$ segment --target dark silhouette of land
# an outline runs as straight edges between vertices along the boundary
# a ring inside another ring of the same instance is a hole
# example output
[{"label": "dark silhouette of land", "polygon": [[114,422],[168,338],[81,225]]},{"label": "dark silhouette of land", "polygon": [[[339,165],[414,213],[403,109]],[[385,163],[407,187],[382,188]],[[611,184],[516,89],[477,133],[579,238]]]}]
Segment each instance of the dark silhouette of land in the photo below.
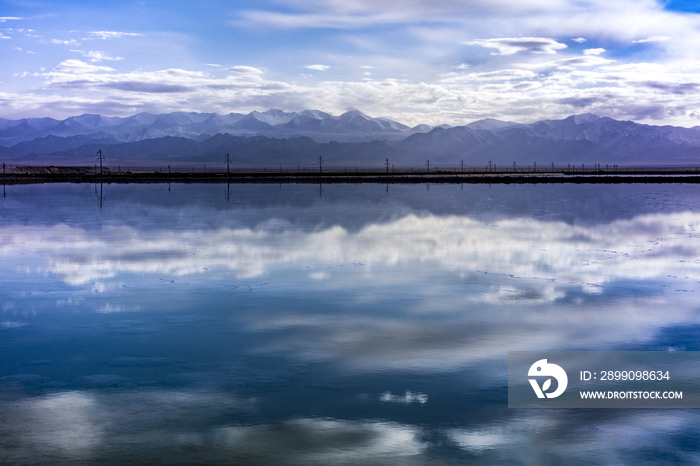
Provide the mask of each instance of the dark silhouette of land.
[{"label": "dark silhouette of land", "polygon": [[500,168],[486,167],[482,169],[404,169],[376,169],[324,167],[304,168],[299,166],[294,168],[230,170],[226,167],[208,168],[204,165],[191,168],[176,167],[139,169],[106,167],[75,167],[39,166],[8,166],[0,176],[1,184],[70,183],[291,183],[401,183],[405,184],[426,183],[555,183],[700,183],[700,170],[696,167],[602,167],[597,166],[583,167],[546,167]]}]

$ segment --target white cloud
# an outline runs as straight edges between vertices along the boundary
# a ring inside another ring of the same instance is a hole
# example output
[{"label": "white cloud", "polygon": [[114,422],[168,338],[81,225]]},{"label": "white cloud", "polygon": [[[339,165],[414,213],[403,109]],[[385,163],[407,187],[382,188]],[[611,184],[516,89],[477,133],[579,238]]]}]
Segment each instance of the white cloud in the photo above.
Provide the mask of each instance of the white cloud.
[{"label": "white cloud", "polygon": [[[517,462],[520,457],[557,457],[559,464],[573,464],[584,463],[597,452],[605,452],[605,457],[622,458],[625,464],[644,464],[647,452],[638,446],[653,443],[663,450],[678,453],[682,462],[693,462],[695,451],[681,452],[675,446],[680,438],[690,435],[698,436],[697,426],[700,421],[700,415],[692,410],[663,413],[646,410],[621,410],[613,416],[602,416],[595,419],[589,418],[584,424],[578,416],[553,416],[545,410],[528,410],[527,414],[517,414],[506,419],[498,419],[466,427],[448,428],[446,436],[460,448],[478,456],[482,464],[498,463],[500,458],[511,458]],[[560,437],[557,433],[577,431],[579,433],[570,441]]]},{"label": "white cloud", "polygon": [[327,65],[317,64],[313,64],[315,65],[309,65],[305,66],[305,68],[313,70],[321,71],[325,71],[329,69],[331,67]]},{"label": "white cloud", "polygon": [[410,391],[406,391],[404,395],[394,395],[389,391],[380,395],[379,400],[383,402],[386,402],[402,404],[410,404],[415,403],[424,404],[428,402],[428,395],[419,392],[415,393]]},{"label": "white cloud", "polygon": [[221,67],[221,65],[220,64],[216,64],[208,63],[205,65],[213,67]]},{"label": "white cloud", "polygon": [[592,49],[585,49],[584,52],[585,55],[599,55],[607,51],[603,48],[594,48]]},{"label": "white cloud", "polygon": [[263,71],[257,68],[249,66],[234,66],[230,68],[227,68],[228,70],[238,74],[245,74],[258,75],[263,74]]},{"label": "white cloud", "polygon": [[[429,445],[425,440],[421,429],[413,425],[369,420],[357,421],[316,417],[287,419],[279,422],[237,424],[222,420],[222,412],[252,415],[257,400],[233,396],[225,390],[191,388],[187,389],[76,390],[32,396],[18,396],[0,405],[0,418],[13,421],[0,425],[3,442],[13,446],[10,458],[19,458],[39,464],[54,463],[94,463],[96,457],[107,457],[122,463],[133,462],[133,458],[158,458],[158,462],[170,464],[212,463],[219,459],[231,459],[233,451],[236,458],[255,459],[256,464],[303,464],[316,465],[339,464],[369,464],[378,458],[404,464],[413,456],[422,454]],[[111,374],[94,374],[83,377],[83,381],[94,385],[133,384],[133,380]],[[206,379],[207,374],[215,374],[227,380],[241,380],[240,370],[234,373],[216,372],[178,374],[183,378],[193,377]],[[245,381],[270,384],[270,371],[248,371]]]},{"label": "white cloud", "polygon": [[469,80],[470,81],[482,81],[505,80],[509,80],[530,79],[538,76],[535,72],[527,70],[517,69],[505,69],[491,72],[473,73],[462,75],[447,76],[442,82],[452,82]]},{"label": "white cloud", "polygon": [[11,39],[11,37],[3,35],[4,34],[0,33],[0,39]]},{"label": "white cloud", "polygon": [[[657,335],[658,327],[697,322],[699,314],[694,294],[673,291],[678,289],[699,290],[700,262],[687,259],[700,256],[700,214],[689,211],[643,215],[614,221],[585,224],[526,217],[497,220],[460,216],[410,215],[349,230],[336,225],[307,231],[293,223],[273,222],[252,228],[172,229],[141,231],[137,228],[109,226],[97,231],[63,225],[49,226],[5,225],[0,242],[0,255],[8,264],[29,257],[42,258],[36,273],[48,273],[72,285],[92,289],[93,283],[118,284],[125,276],[188,276],[189,283],[210,282],[212,272],[218,278],[262,278],[269,274],[283,274],[295,290],[363,290],[363,299],[371,299],[383,306],[390,302],[391,289],[411,287],[418,269],[422,286],[412,289],[412,304],[403,303],[378,314],[337,313],[312,316],[286,307],[245,317],[242,323],[250,330],[290,334],[280,330],[293,329],[297,338],[264,339],[267,350],[301,359],[325,357],[341,360],[362,368],[454,368],[502,355],[508,348],[593,347],[603,349],[620,341],[645,341]],[[343,266],[342,273],[328,275],[321,284],[299,273],[299,264],[308,264],[321,270]],[[637,283],[650,293],[642,300],[619,298],[619,283],[630,292]],[[420,393],[388,394],[386,402],[420,402]],[[658,284],[654,291],[646,289],[650,281]],[[425,315],[445,317],[427,322]],[[532,322],[533,309],[537,314],[537,326]],[[604,291],[610,299],[598,299]]]},{"label": "white cloud", "polygon": [[62,73],[81,74],[108,71],[114,71],[114,69],[109,67],[92,65],[86,63],[79,60],[70,59],[62,62],[54,68],[54,72]]},{"label": "white cloud", "polygon": [[[86,80],[50,75],[43,89],[28,88],[20,95],[4,92],[18,101],[0,101],[0,111],[5,118],[22,108],[48,116],[70,115],[69,111],[111,112],[193,110],[210,112],[280,107],[297,110],[316,106],[335,113],[351,106],[409,123],[458,124],[487,116],[518,121],[559,117],[590,110],[609,116],[691,126],[696,125],[697,98],[686,92],[682,100],[677,96],[693,82],[700,82],[694,49],[690,44],[700,43],[700,15],[664,10],[658,0],[539,0],[531,3],[518,0],[426,1],[318,0],[277,0],[265,10],[237,11],[237,21],[258,31],[263,24],[270,34],[285,34],[269,28],[339,28],[351,31],[331,31],[351,58],[340,68],[333,66],[333,81],[313,82],[299,78],[296,73],[329,79],[318,69],[311,73],[288,65],[257,43],[251,44],[258,68],[235,66],[229,70],[238,77],[235,84],[210,77],[193,78],[185,85],[168,76],[168,84],[159,86],[152,76],[138,69],[186,68],[196,70],[184,49],[159,54],[158,65],[144,56],[147,50],[129,51],[130,72]],[[638,85],[646,78],[625,73],[625,80],[615,81],[612,73],[598,69],[612,63],[571,56],[573,48],[587,58],[614,56],[620,65],[650,59],[677,71],[664,73],[646,87]],[[289,62],[313,64],[307,56],[332,57],[331,42],[321,41],[307,46],[310,53]],[[94,39],[123,38],[140,34],[136,32],[82,31],[82,35]],[[640,45],[669,38],[655,57],[641,55]],[[517,69],[536,71],[536,77],[512,77],[500,83],[495,77]],[[377,65],[387,79],[363,80],[363,66]],[[469,81],[445,80],[445,73],[466,70],[473,73]],[[597,55],[577,49],[604,45],[607,54]],[[635,41],[639,46],[630,49],[641,58],[617,51]],[[555,53],[565,61],[536,62]],[[392,34],[374,25],[396,24]],[[81,60],[95,64],[100,57],[86,57]],[[263,70],[277,80],[262,80]],[[322,62],[335,63],[334,58],[317,58]],[[5,30],[3,37],[16,36]],[[12,73],[26,67],[15,66]]]},{"label": "white cloud", "polygon": [[565,44],[560,43],[553,39],[536,37],[520,37],[516,38],[498,38],[482,40],[474,40],[463,42],[463,44],[479,46],[497,49],[501,55],[511,55],[520,52],[525,52],[537,54],[555,54],[557,50],[568,48]]},{"label": "white cloud", "polygon": [[75,39],[65,40],[52,39],[51,42],[51,43],[63,45],[80,45]]},{"label": "white cloud", "polygon": [[138,33],[134,33],[111,31],[89,31],[88,34],[90,34],[92,38],[103,39],[101,40],[108,39],[119,38],[127,36],[143,36],[143,34]]},{"label": "white cloud", "polygon": [[314,0],[310,1],[280,0],[291,11],[285,12],[278,11],[250,10],[242,12],[238,24],[284,28],[323,28],[350,29],[378,25],[434,22],[464,24],[472,17],[479,23],[489,19],[510,18],[522,21],[534,16],[539,16],[548,11],[573,10],[578,12],[590,8],[596,9],[610,7],[601,0],[593,0],[584,6],[572,0],[544,0],[537,2],[524,2],[517,0],[474,0],[467,2],[460,2],[452,0],[441,0],[428,3],[422,0],[390,1],[350,0],[343,2],[335,0]]},{"label": "white cloud", "polygon": [[90,59],[91,62],[99,62],[103,60],[112,61],[118,61],[124,59],[121,57],[112,57],[103,52],[97,51],[90,51],[86,52],[81,50],[73,50],[72,48],[71,52],[79,53],[85,57]]},{"label": "white cloud", "polygon": [[588,54],[588,55],[566,58],[552,61],[536,63],[525,63],[515,64],[514,66],[530,69],[536,69],[540,70],[551,69],[556,69],[582,67],[587,67],[603,65],[612,63],[615,61]]},{"label": "white cloud", "polygon": [[671,37],[663,36],[654,36],[643,39],[638,40],[634,40],[633,39],[632,44],[643,43],[664,42],[669,41]]},{"label": "white cloud", "polygon": [[[580,287],[589,284],[602,285],[618,279],[633,280],[663,279],[669,275],[686,277],[694,283],[700,280],[700,262],[678,262],[679,258],[700,254],[700,247],[691,240],[700,230],[700,214],[689,212],[669,214],[648,215],[587,227],[558,222],[521,219],[486,222],[466,217],[408,216],[385,223],[369,225],[357,232],[351,232],[337,226],[313,232],[291,229],[218,229],[204,236],[190,232],[149,232],[145,237],[131,227],[105,228],[99,234],[78,228],[13,226],[0,244],[0,256],[11,256],[20,251],[48,256],[49,270],[72,284],[90,283],[121,273],[167,273],[173,275],[199,274],[205,269],[219,268],[236,276],[255,277],[292,263],[327,264],[364,263],[369,269],[386,265],[430,262],[444,270],[467,273],[483,270],[526,277],[547,277],[566,287],[572,286],[572,276]],[[193,241],[197,243],[200,255],[183,255],[193,248]],[[103,258],[99,251],[110,251]],[[591,262],[591,254],[599,259]]]},{"label": "white cloud", "polygon": [[25,18],[19,17],[0,17],[0,23],[3,22],[5,22],[9,20],[21,20]]},{"label": "white cloud", "polygon": [[[74,60],[46,74],[46,92],[16,93],[0,92],[0,110],[6,115],[27,116],[27,112],[55,116],[60,112],[68,116],[84,112],[129,115],[143,111],[158,113],[183,110],[198,111],[227,113],[233,110],[244,112],[260,109],[280,107],[289,109],[319,108],[331,113],[340,113],[362,101],[362,111],[411,124],[461,124],[488,117],[517,121],[562,117],[587,111],[607,116],[651,122],[673,118],[690,126],[698,124],[691,113],[700,105],[700,96],[684,91],[688,83],[697,82],[700,69],[683,63],[676,65],[616,65],[598,56],[583,55],[542,63],[521,63],[514,67],[479,73],[443,75],[437,83],[416,83],[408,80],[346,81],[322,81],[311,84],[266,80],[258,68],[242,66],[233,67],[231,76],[216,79],[204,73],[181,70],[117,73],[108,69]],[[492,86],[500,80],[505,82],[500,87]]]}]

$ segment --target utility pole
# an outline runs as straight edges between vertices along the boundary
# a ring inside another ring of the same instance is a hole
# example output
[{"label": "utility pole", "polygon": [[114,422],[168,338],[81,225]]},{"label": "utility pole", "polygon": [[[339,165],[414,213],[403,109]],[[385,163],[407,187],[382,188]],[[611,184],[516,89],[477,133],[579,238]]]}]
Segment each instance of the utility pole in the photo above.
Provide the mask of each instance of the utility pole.
[{"label": "utility pole", "polygon": [[427,170],[429,174],[430,171],[430,167],[429,158],[426,162]]},{"label": "utility pole", "polygon": [[97,160],[99,161],[100,165],[100,175],[102,175],[103,171],[103,166],[102,168],[103,162],[103,161],[105,158],[101,150],[101,149],[97,151]]},{"label": "utility pole", "polygon": [[225,161],[227,165],[227,176],[230,175],[229,165],[231,160],[230,157],[231,156],[227,153],[225,157]]},{"label": "utility pole", "polygon": [[319,156],[318,159],[319,169],[319,173],[322,173],[322,170],[323,160],[322,156]]},{"label": "utility pole", "polygon": [[515,174],[516,171],[516,162],[513,162],[513,168]]},{"label": "utility pole", "polygon": [[461,172],[464,173],[464,162],[462,159],[460,162],[461,170]]},{"label": "utility pole", "polygon": [[387,158],[385,163],[386,165],[386,172],[388,175],[389,171],[389,159]]}]

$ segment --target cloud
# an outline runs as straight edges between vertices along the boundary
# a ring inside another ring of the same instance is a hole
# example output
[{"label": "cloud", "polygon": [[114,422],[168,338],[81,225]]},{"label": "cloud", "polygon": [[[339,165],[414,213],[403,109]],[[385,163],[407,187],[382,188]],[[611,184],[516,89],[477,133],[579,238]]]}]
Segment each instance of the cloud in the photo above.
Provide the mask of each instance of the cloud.
[{"label": "cloud", "polygon": [[253,10],[241,14],[242,20],[235,23],[244,25],[253,24],[261,24],[278,28],[287,29],[307,28],[322,29],[352,29],[373,24],[378,24],[393,23],[397,19],[381,15],[344,15],[322,14],[292,14],[277,12]]},{"label": "cloud", "polygon": [[671,37],[663,36],[653,36],[645,39],[635,40],[632,41],[633,44],[643,43],[664,42],[669,41]]},{"label": "cloud", "polygon": [[101,72],[114,71],[114,69],[109,67],[92,65],[78,60],[70,59],[62,62],[54,68],[54,71],[58,73],[66,73],[77,74]]},{"label": "cloud", "polygon": [[[51,72],[44,74],[48,79],[48,85],[55,88],[83,90],[97,90],[101,89],[143,93],[159,94],[190,93],[205,84],[214,85],[205,73],[199,72],[189,72],[184,70],[172,69],[155,72],[146,72],[119,74],[115,73],[103,73],[116,70],[108,67],[92,65],[76,60],[65,60]],[[235,86],[232,81],[220,80],[215,82],[224,83],[229,82],[231,86]]]},{"label": "cloud", "polygon": [[[700,229],[700,213],[676,211],[609,221],[576,223],[527,217],[499,219],[449,215],[409,215],[367,224],[353,231],[333,223],[324,228],[300,227],[297,222],[269,221],[250,227],[179,228],[142,230],[127,226],[107,226],[98,231],[61,225],[49,226],[5,225],[0,242],[0,255],[6,263],[26,263],[30,256],[32,273],[47,274],[84,290],[93,290],[97,281],[107,290],[114,284],[144,276],[184,278],[191,284],[252,280],[258,283],[273,276],[283,280],[285,288],[304,294],[322,291],[330,296],[349,295],[362,301],[364,309],[382,309],[383,313],[320,313],[281,306],[258,313],[242,315],[236,325],[253,332],[267,332],[276,338],[262,338],[256,350],[301,360],[335,360],[366,371],[387,368],[441,370],[501,357],[508,348],[607,348],[623,342],[651,341],[662,327],[695,323],[700,315],[692,293],[678,293],[678,289],[697,290],[700,279],[700,262],[686,260],[700,255],[696,237]],[[310,273],[334,271],[321,280],[299,271],[299,264],[308,264]],[[410,302],[393,300],[396,290],[412,289]],[[412,398],[392,393],[387,401],[417,400],[417,392]],[[146,301],[138,303],[144,309],[151,307]],[[644,300],[633,299],[642,292]]]},{"label": "cloud", "polygon": [[[231,395],[222,391],[198,389],[182,390],[75,390],[52,394],[22,397],[0,404],[0,416],[7,421],[0,426],[0,436],[13,447],[3,458],[22,458],[21,462],[46,463],[46,458],[51,458],[51,462],[133,463],[135,458],[148,463],[218,464],[222,462],[243,458],[241,465],[255,458],[255,464],[359,464],[381,458],[383,464],[404,464],[413,456],[419,455],[429,446],[422,438],[422,430],[412,425],[371,420],[358,421],[329,418],[297,418],[259,423],[232,423],[222,419],[222,411],[231,415],[241,413],[250,414],[256,401]],[[94,385],[128,383],[129,379],[111,374],[86,375],[85,381]]]},{"label": "cloud", "polygon": [[72,39],[68,40],[63,40],[53,39],[52,38],[51,43],[63,45],[80,45],[76,40]]},{"label": "cloud", "polygon": [[700,87],[700,83],[693,82],[685,83],[669,83],[649,81],[644,81],[635,84],[641,87],[646,87],[661,90],[668,93],[672,93],[678,95],[684,95],[696,93]]},{"label": "cloud", "polygon": [[208,63],[205,65],[213,67],[221,67],[221,65],[220,64],[216,64]]},{"label": "cloud", "polygon": [[571,40],[578,43],[583,43],[587,41],[587,39],[580,37],[579,38],[575,38]]},{"label": "cloud", "polygon": [[112,57],[103,52],[97,51],[91,51],[87,52],[80,50],[73,50],[73,49],[69,51],[76,53],[79,53],[85,57],[90,59],[91,62],[99,62],[103,60],[112,61],[117,61],[124,59],[121,57]]},{"label": "cloud", "polygon": [[[336,227],[308,233],[290,228],[278,234],[275,230],[221,229],[204,236],[188,232],[149,232],[145,238],[132,228],[104,229],[99,235],[77,228],[14,227],[0,243],[0,255],[9,256],[19,250],[37,254],[50,254],[50,271],[62,277],[67,283],[79,285],[123,273],[165,273],[176,275],[200,274],[203,269],[218,268],[239,277],[256,277],[289,263],[362,263],[370,266],[431,261],[445,270],[467,273],[483,270],[526,277],[542,276],[541,270],[551,270],[547,276],[569,286],[571,277],[577,277],[577,282],[600,285],[617,279],[634,280],[661,279],[669,275],[686,276],[700,281],[700,264],[680,263],[676,259],[700,252],[687,238],[700,228],[700,214],[686,213],[640,216],[633,219],[589,227],[578,227],[559,222],[512,220],[488,223],[466,217],[408,216],[386,223],[370,225],[355,233]],[[592,252],[605,250],[605,259],[591,264],[587,258]],[[640,245],[653,243],[658,236],[666,238],[663,244],[639,250]],[[531,248],[543,236],[548,238],[541,250]],[[195,256],[186,254],[193,246],[195,240],[201,253]],[[542,251],[548,249],[560,251],[555,256]],[[110,251],[99,256],[95,251]]]},{"label": "cloud", "polygon": [[184,93],[192,91],[194,89],[189,86],[178,84],[172,84],[135,81],[120,81],[118,82],[111,82],[103,83],[96,85],[102,88],[120,90],[129,92],[152,93]]},{"label": "cloud", "polygon": [[428,402],[428,395],[421,393],[415,393],[410,391],[406,391],[404,395],[393,395],[390,391],[382,394],[379,398],[380,401],[385,402],[395,403],[402,404],[410,404],[415,403],[424,404]]},{"label": "cloud", "polygon": [[578,67],[585,67],[598,66],[613,63],[615,60],[610,60],[588,54],[589,55],[568,58],[540,63],[528,63],[526,64],[522,63],[514,65],[515,66],[530,69],[536,69],[540,70],[551,69],[562,69]]},{"label": "cloud", "polygon": [[557,50],[568,48],[565,44],[560,43],[553,39],[533,37],[521,37],[517,38],[500,38],[481,40],[474,40],[463,42],[466,45],[473,45],[497,49],[501,55],[511,55],[516,53],[523,52],[538,54],[555,54]]},{"label": "cloud", "polygon": [[[555,456],[561,464],[573,464],[584,463],[592,456],[603,451],[606,458],[624,458],[624,464],[643,464],[649,453],[638,446],[653,443],[657,451],[675,455],[679,462],[692,462],[695,451],[680,452],[676,446],[680,438],[699,434],[697,427],[700,417],[694,410],[664,414],[659,410],[653,413],[648,410],[619,410],[614,414],[591,417],[574,415],[554,416],[544,410],[528,410],[527,414],[517,414],[506,419],[494,419],[471,426],[449,428],[445,433],[451,443],[472,455],[478,455],[479,464],[492,464],[504,462],[504,458],[519,458],[537,456]],[[558,434],[562,432],[576,432],[575,438],[570,441]]]},{"label": "cloud", "polygon": [[[296,110],[319,108],[331,113],[341,113],[348,107],[359,107],[368,113],[389,118],[409,124],[464,124],[474,120],[490,117],[514,121],[559,118],[586,111],[615,118],[693,126],[698,124],[696,108],[700,103],[700,97],[690,93],[687,83],[698,82],[700,69],[694,62],[666,60],[661,66],[650,67],[616,55],[617,63],[606,59],[605,54],[572,56],[559,50],[557,56],[525,53],[487,57],[486,62],[457,60],[438,71],[399,60],[382,66],[383,74],[403,69],[436,74],[414,79],[410,73],[397,79],[386,78],[363,81],[360,76],[350,79],[333,75],[336,80],[304,81],[265,79],[266,69],[240,65],[229,68],[230,76],[221,78],[193,71],[178,75],[165,71],[135,71],[120,73],[96,69],[79,77],[63,68],[44,74],[46,82],[42,89],[20,93],[3,92],[0,107],[3,116],[54,116],[68,116],[83,112],[125,115],[146,111],[157,113],[180,110],[227,113],[231,111],[245,112],[269,108]],[[468,69],[454,69],[458,63],[469,65]],[[365,59],[357,59],[356,67],[365,66]],[[83,62],[100,65],[86,57]]]},{"label": "cloud", "polygon": [[595,48],[591,49],[585,49],[584,52],[585,55],[599,55],[605,52],[606,50],[603,48]]},{"label": "cloud", "polygon": [[[313,0],[304,2],[296,0],[280,0],[286,11],[250,10],[240,12],[240,19],[235,23],[252,27],[263,25],[270,27],[291,29],[297,28],[351,29],[390,24],[441,23],[466,25],[472,17],[476,23],[483,23],[489,19],[514,19],[522,21],[534,16],[541,16],[548,11],[561,11],[572,10],[578,12],[586,11],[584,7],[573,1],[547,2],[546,7],[537,2],[523,2],[516,0],[475,0],[468,2],[459,2],[452,0],[440,0],[428,3],[420,0],[408,0],[401,2],[390,1],[350,0],[343,2],[335,0]],[[603,8],[612,9],[601,1],[594,1],[595,5],[585,5],[596,10]]]},{"label": "cloud", "polygon": [[101,39],[101,40],[117,38],[125,37],[130,36],[143,36],[143,34],[138,33],[134,33],[111,31],[89,31],[88,34],[90,34],[92,38]]},{"label": "cloud", "polygon": [[457,75],[448,77],[442,80],[445,82],[451,82],[468,80],[471,81],[482,81],[505,80],[509,80],[530,79],[538,76],[535,72],[527,70],[517,69],[505,69],[491,72],[477,73],[472,73],[464,75]]},{"label": "cloud", "polygon": [[3,35],[4,34],[0,33],[0,39],[11,39],[11,37]]},{"label": "cloud", "polygon": [[226,69],[228,70],[238,74],[247,74],[258,75],[263,74],[263,71],[257,68],[249,66],[235,66]]},{"label": "cloud", "polygon": [[[450,0],[396,2],[361,0],[281,0],[234,13],[235,21],[259,32],[264,25],[268,34],[283,36],[287,32],[271,30],[276,25],[282,28],[337,28],[345,31],[325,31],[347,50],[333,50],[354,57],[341,69],[333,65],[333,73],[290,67],[267,52],[267,41],[251,44],[252,53],[259,57],[253,70],[235,66],[229,71],[241,78],[231,81],[199,77],[197,83],[167,83],[162,89],[154,84],[134,85],[152,79],[139,69],[157,70],[165,68],[212,69],[208,65],[192,66],[185,51],[190,45],[174,51],[160,53],[157,66],[143,48],[129,51],[129,69],[102,86],[97,80],[70,81],[69,77],[47,76],[46,87],[2,94],[17,101],[0,100],[1,116],[66,116],[82,111],[103,112],[175,111],[246,111],[276,107],[292,110],[319,107],[334,114],[350,106],[411,124],[462,124],[484,116],[519,121],[567,116],[567,112],[584,110],[626,119],[642,118],[645,123],[697,125],[697,98],[686,92],[686,103],[678,99],[679,84],[700,81],[692,44],[700,42],[700,16],[665,10],[656,1],[620,0],[551,0],[532,2],[513,0],[477,0],[466,2]],[[652,60],[673,70],[652,79],[627,73],[623,80],[600,68],[614,62],[584,60],[571,54],[596,57],[582,48],[594,49],[604,44],[606,52],[597,57],[615,57],[618,63],[641,63]],[[305,46],[311,53],[294,61],[314,66],[307,56],[330,57],[330,41],[314,41]],[[671,36],[652,58],[639,41],[636,48],[630,42]],[[513,78],[501,83],[494,77],[515,69],[536,71],[536,77]],[[116,38],[139,33],[94,30],[79,37]],[[474,74],[470,81],[445,80],[446,73],[467,70]],[[372,64],[383,71],[370,77],[351,71]],[[545,57],[561,58],[570,61],[536,64]],[[174,91],[168,93],[127,91],[136,88]],[[640,81],[656,82],[659,86],[637,87]],[[97,57],[80,57],[83,61],[98,65]],[[108,50],[112,57],[127,57],[124,52]],[[297,79],[300,71],[316,79]],[[590,103],[590,107],[574,107],[572,103]],[[395,34],[389,34],[385,24],[391,24]],[[17,72],[27,67],[16,65],[11,72]],[[22,107],[31,114],[20,115]]]},{"label": "cloud", "polygon": [[304,67],[312,70],[325,71],[332,67],[325,65],[319,64],[316,64],[312,65],[308,65]]},{"label": "cloud", "polygon": [[25,18],[20,17],[0,17],[0,23],[12,20],[21,20]]}]

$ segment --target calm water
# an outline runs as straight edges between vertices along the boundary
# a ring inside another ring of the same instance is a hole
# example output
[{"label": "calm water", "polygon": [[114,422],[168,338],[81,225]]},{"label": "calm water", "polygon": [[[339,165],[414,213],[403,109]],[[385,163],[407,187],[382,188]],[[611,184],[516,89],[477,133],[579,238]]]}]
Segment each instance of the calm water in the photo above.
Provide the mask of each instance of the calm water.
[{"label": "calm water", "polygon": [[10,186],[0,205],[0,463],[5,464],[467,464],[698,464],[700,460],[700,412],[696,410],[519,410],[507,408],[507,350],[700,350],[700,199],[697,186],[671,185],[551,186],[388,186],[374,185],[127,185]]}]

